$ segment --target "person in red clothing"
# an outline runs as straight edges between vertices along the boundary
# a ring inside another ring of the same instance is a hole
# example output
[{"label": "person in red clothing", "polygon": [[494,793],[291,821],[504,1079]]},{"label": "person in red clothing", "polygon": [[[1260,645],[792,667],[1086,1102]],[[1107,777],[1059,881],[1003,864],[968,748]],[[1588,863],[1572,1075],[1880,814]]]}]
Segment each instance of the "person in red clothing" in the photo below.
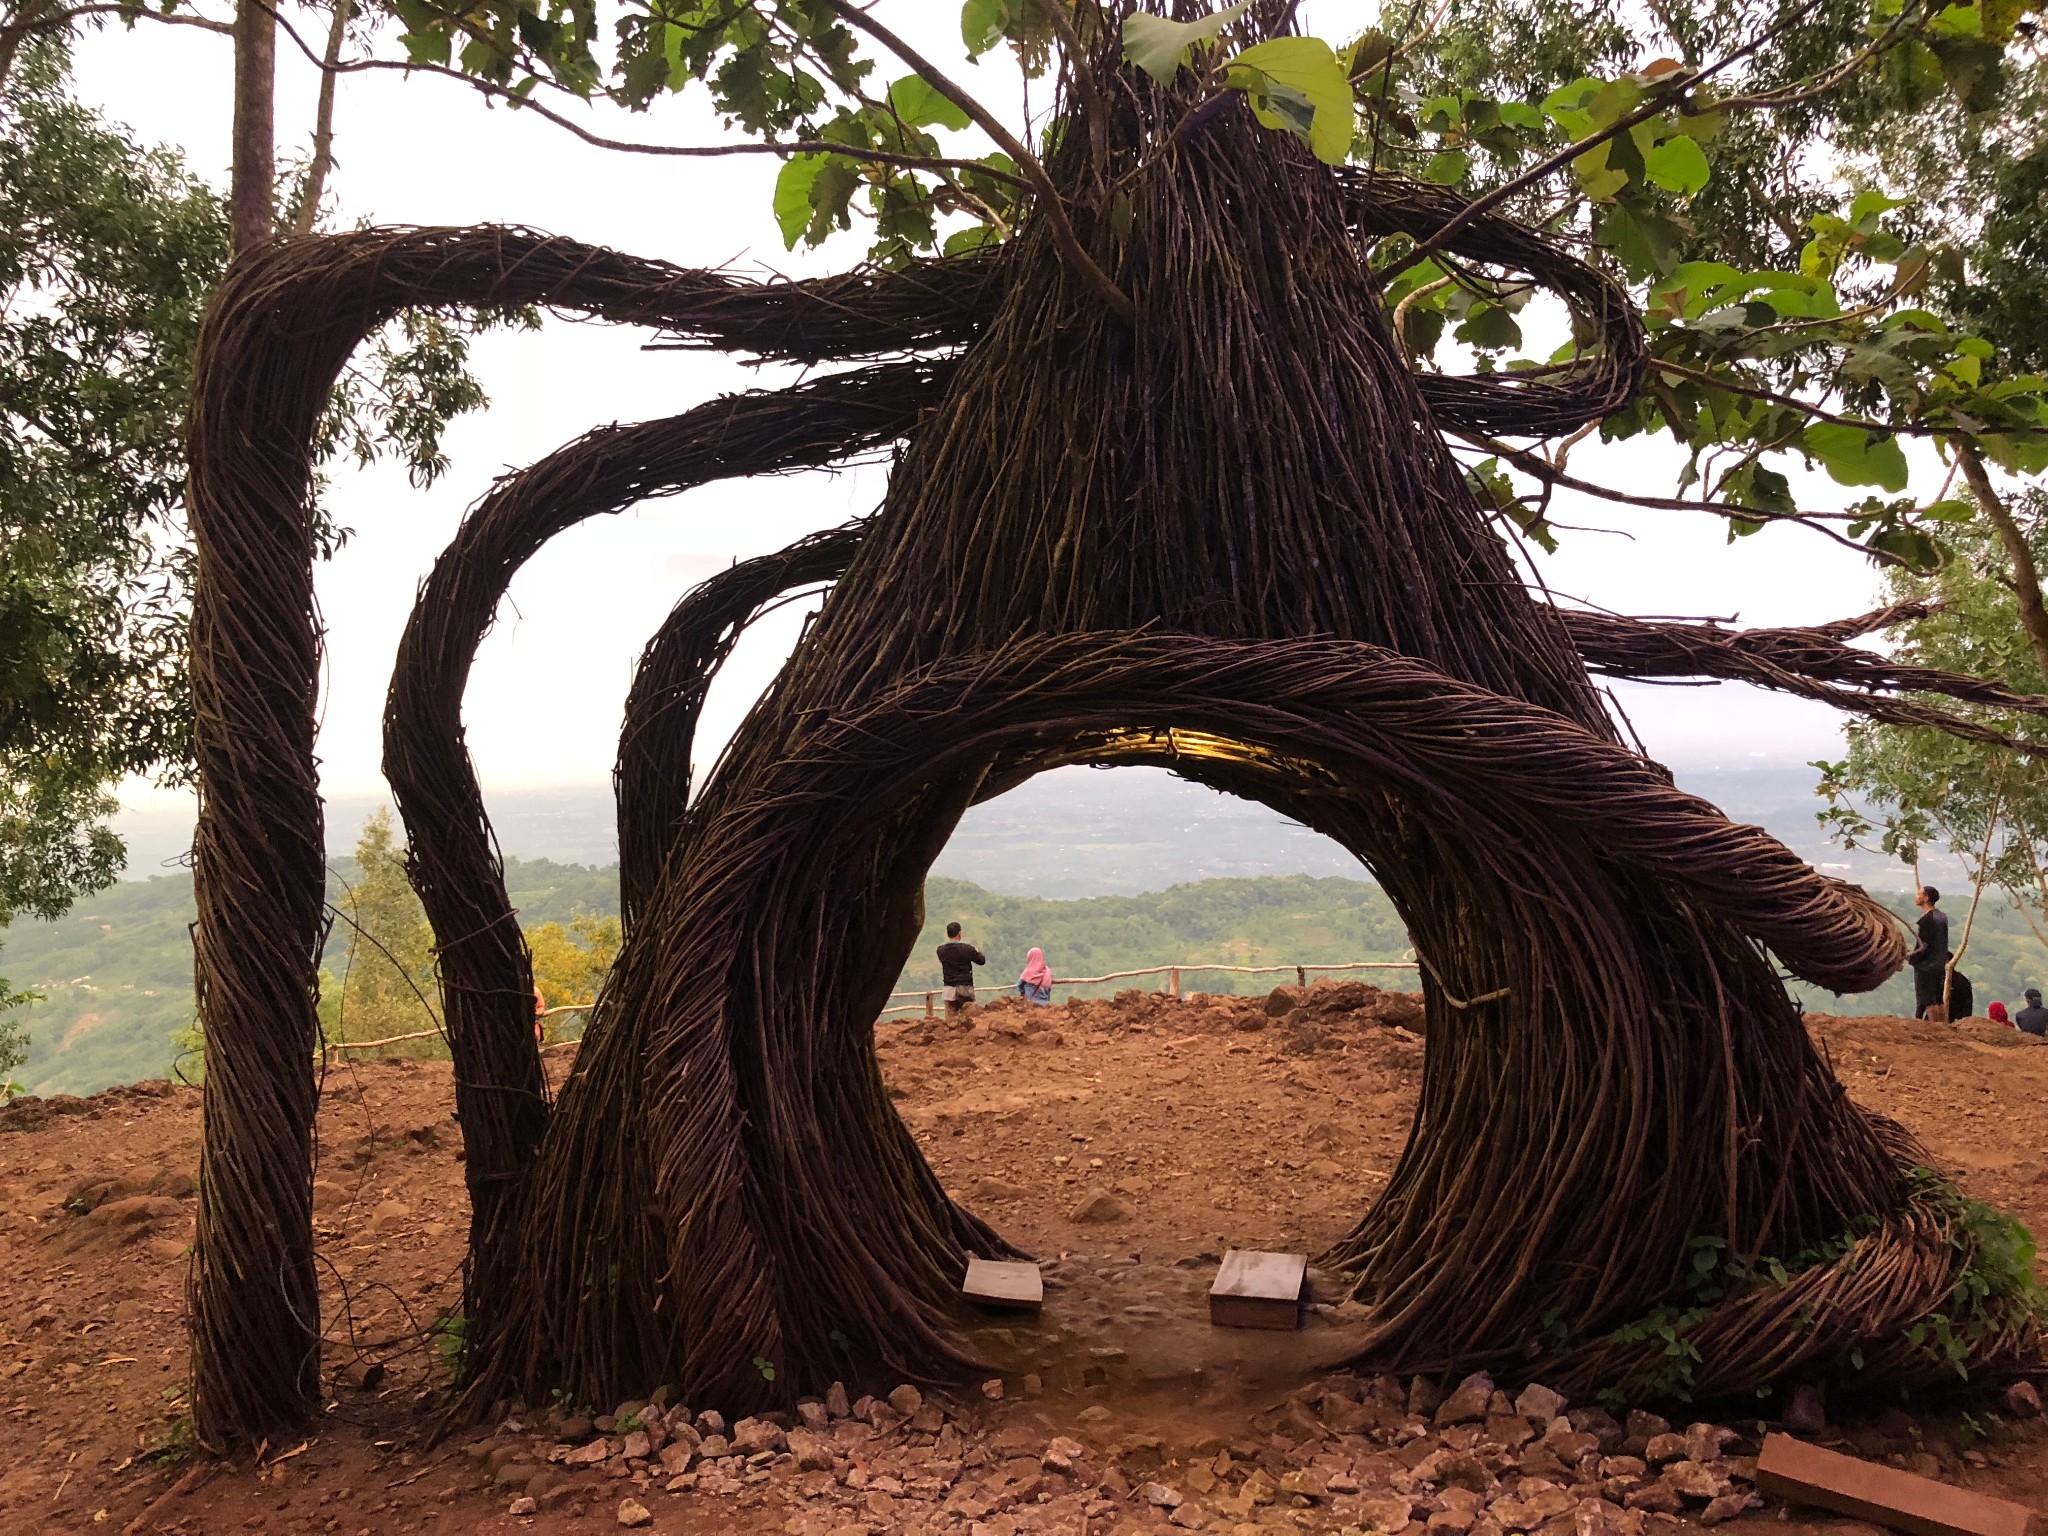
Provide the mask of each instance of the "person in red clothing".
[{"label": "person in red clothing", "polygon": [[534,989],[534,1003],[535,1011],[534,1030],[537,1045],[543,1044],[545,1034],[544,1017],[547,1007],[542,989],[536,981]]}]

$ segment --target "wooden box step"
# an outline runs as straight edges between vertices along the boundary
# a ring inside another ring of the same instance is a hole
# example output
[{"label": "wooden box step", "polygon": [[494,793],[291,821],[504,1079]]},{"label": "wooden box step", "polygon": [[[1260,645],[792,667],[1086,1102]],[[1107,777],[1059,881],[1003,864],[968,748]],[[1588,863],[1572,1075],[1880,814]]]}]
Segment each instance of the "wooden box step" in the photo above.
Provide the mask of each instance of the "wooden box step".
[{"label": "wooden box step", "polygon": [[1778,1432],[1764,1440],[1757,1468],[1757,1487],[1769,1494],[1859,1518],[1914,1536],[2027,1536],[2033,1523],[2030,1511],[2023,1506],[1815,1446]]},{"label": "wooden box step", "polygon": [[1043,1278],[1036,1264],[1028,1261],[993,1261],[972,1257],[963,1284],[963,1295],[983,1307],[1038,1311],[1043,1303]]},{"label": "wooden box step", "polygon": [[1226,1252],[1210,1292],[1210,1320],[1215,1326],[1293,1331],[1301,1326],[1308,1296],[1307,1255],[1231,1249]]}]

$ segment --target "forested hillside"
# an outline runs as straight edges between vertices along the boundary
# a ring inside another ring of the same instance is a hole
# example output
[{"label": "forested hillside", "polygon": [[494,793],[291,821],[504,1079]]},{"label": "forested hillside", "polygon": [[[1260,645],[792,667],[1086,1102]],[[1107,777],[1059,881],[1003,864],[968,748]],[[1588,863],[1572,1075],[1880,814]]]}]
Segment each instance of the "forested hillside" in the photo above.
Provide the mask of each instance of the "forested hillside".
[{"label": "forested hillside", "polygon": [[[983,997],[1013,988],[1029,947],[1042,947],[1056,975],[1075,977],[1179,962],[1187,991],[1264,991],[1280,978],[1200,971],[1191,964],[1286,965],[1401,959],[1409,954],[1405,931],[1380,888],[1365,881],[1297,876],[1207,879],[1151,893],[1058,900],[997,894],[966,881],[933,876],[926,884],[926,923],[898,986],[911,991],[940,985],[935,953],[947,921],[958,920],[990,961],[979,977]],[[30,1091],[78,1093],[170,1072],[178,1052],[173,1037],[192,1023],[190,925],[193,915],[189,874],[118,883],[56,922],[22,922],[7,931],[6,973],[44,996],[24,1012],[33,1040],[21,1081]],[[508,858],[507,882],[524,928],[617,912],[616,868]],[[1979,1010],[1993,998],[2014,1002],[2027,985],[2048,985],[2048,956],[2018,912],[1987,899],[1978,916],[1963,969],[1975,980]],[[1807,1008],[1838,1013],[1910,1011],[1911,979],[1901,975],[1875,993],[1844,999],[1801,988]],[[353,860],[333,864],[329,897],[337,901],[361,876]],[[1372,978],[1402,988],[1417,985],[1414,971]],[[338,964],[345,933],[339,924],[328,945],[330,966]],[[1960,937],[1967,897],[1946,900]],[[1107,993],[1129,985],[1162,986],[1158,978],[1078,990]],[[1913,916],[1909,901],[1899,894],[1885,899],[1903,918]]]},{"label": "forested hillside", "polygon": [[[29,1057],[17,1078],[32,1093],[88,1093],[110,1084],[165,1076],[179,1053],[173,1037],[193,1023],[191,924],[194,919],[191,875],[181,873],[116,883],[54,922],[24,921],[7,928],[1,957],[12,984],[43,995],[22,1011],[31,1039]],[[507,858],[507,885],[525,926],[617,911],[616,869]],[[361,874],[353,859],[330,864],[329,901],[338,901]],[[332,961],[347,941],[340,925],[330,934],[325,958]]]}]

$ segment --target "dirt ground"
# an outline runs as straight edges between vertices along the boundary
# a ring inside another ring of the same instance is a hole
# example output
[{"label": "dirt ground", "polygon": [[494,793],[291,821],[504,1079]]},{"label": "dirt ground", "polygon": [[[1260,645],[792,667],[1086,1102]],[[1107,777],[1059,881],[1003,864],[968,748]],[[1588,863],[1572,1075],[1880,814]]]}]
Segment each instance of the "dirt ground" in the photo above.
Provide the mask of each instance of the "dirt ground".
[{"label": "dirt ground", "polygon": [[[1358,1308],[1317,1304],[1298,1333],[1211,1328],[1204,1299],[1224,1247],[1316,1252],[1351,1227],[1400,1155],[1422,1063],[1414,1000],[1353,985],[1320,987],[1286,1019],[1268,1017],[1261,1000],[1138,995],[1049,1009],[987,1008],[965,1030],[920,1020],[880,1026],[882,1062],[902,1112],[950,1189],[1043,1261],[1047,1301],[1040,1317],[994,1316],[978,1336],[1003,1373],[980,1389],[885,1398],[895,1382],[851,1383],[848,1400],[732,1427],[660,1401],[623,1419],[525,1418],[430,1444],[425,1399],[443,1375],[430,1324],[456,1301],[466,1212],[447,1064],[396,1060],[335,1068],[322,1103],[316,1194],[332,1404],[316,1434],[267,1449],[260,1469],[190,1458],[182,1295],[199,1133],[197,1090],[153,1083],[77,1100],[24,1101],[0,1118],[0,1532],[217,1533],[599,1532],[632,1521],[650,1532],[947,1533],[1359,1530],[1422,1536],[1654,1536],[1706,1518],[1757,1531],[1868,1530],[1746,1499],[1757,1424],[1727,1419],[1738,1438],[1657,1442],[1650,1419],[1613,1420],[1475,1389],[1434,1412],[1431,1389],[1318,1375],[1358,1323]],[[1970,1192],[2048,1230],[2048,1047],[1990,1027],[1814,1016],[1809,1023],[1854,1098],[1905,1123]],[[2048,1435],[2040,1420],[1993,1420],[1979,1404],[1975,1427],[1953,1410],[1828,1426],[1815,1439],[2048,1509]]]}]

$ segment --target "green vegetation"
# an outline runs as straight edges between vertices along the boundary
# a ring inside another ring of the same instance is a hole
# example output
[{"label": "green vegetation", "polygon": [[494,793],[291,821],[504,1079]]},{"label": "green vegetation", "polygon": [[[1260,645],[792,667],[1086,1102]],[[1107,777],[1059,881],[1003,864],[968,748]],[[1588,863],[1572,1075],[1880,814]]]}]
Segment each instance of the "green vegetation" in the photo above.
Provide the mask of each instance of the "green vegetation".
[{"label": "green vegetation", "polygon": [[[1281,966],[1407,957],[1407,934],[1381,889],[1365,881],[1298,876],[1202,880],[1143,895],[1057,900],[996,894],[966,881],[933,876],[926,884],[927,921],[897,985],[906,992],[940,986],[935,950],[948,920],[958,920],[991,962],[980,974],[984,997],[1012,989],[1030,946],[1042,947],[1057,976],[1090,975],[1186,961]],[[42,997],[20,1012],[36,1036],[19,1079],[28,1091],[78,1093],[170,1072],[178,1051],[173,1038],[192,1025],[191,880],[182,874],[119,883],[65,917],[15,928],[10,958]],[[508,858],[506,879],[536,957],[536,974],[550,1005],[589,1001],[617,942],[617,868]],[[419,1000],[377,952],[360,946],[352,961],[350,925],[337,921],[323,963],[345,1006],[322,1011],[335,1037],[374,1038],[433,1027]],[[2006,903],[1986,898],[1964,963],[1982,1007],[1995,997],[2013,1004],[2027,985],[2048,985],[2048,967],[2025,920]],[[386,891],[395,863],[379,878],[372,860],[335,860],[328,899],[353,913],[397,955],[424,955],[404,924],[410,890]],[[1805,995],[1807,1007],[1834,1013],[1911,1011],[1910,976],[1858,997]],[[1290,976],[1242,976],[1188,969],[1181,980],[1188,991],[1261,992]],[[1059,991],[1101,996],[1129,986],[1163,987],[1163,977]],[[1418,984],[1410,971],[1364,978],[1407,989]],[[438,1007],[430,970],[415,971],[422,992]],[[1901,893],[1885,899],[1904,918],[1912,911]]]},{"label": "green vegetation", "polygon": [[[1030,947],[1041,947],[1056,976],[1090,975],[1195,960],[1240,966],[1402,959],[1408,953],[1407,932],[1379,887],[1353,879],[1297,876],[1203,880],[1141,895],[1058,900],[998,895],[964,881],[932,877],[925,885],[926,923],[898,984],[903,991],[941,985],[935,952],[948,921],[962,921],[966,938],[988,955],[989,965],[979,975],[985,994],[1013,989]],[[1262,992],[1291,977],[1187,971],[1182,989],[1216,992]],[[1129,986],[1158,987],[1163,977],[1072,990],[1078,995],[1107,994]],[[1414,972],[1396,976],[1400,986],[1414,986]]]},{"label": "green vegetation", "polygon": [[[34,1037],[24,1067],[16,1074],[28,1092],[88,1093],[112,1084],[168,1075],[178,1055],[173,1037],[188,1030],[193,1020],[191,943],[188,930],[194,918],[191,877],[177,874],[117,883],[59,919],[18,924],[10,933],[8,960],[17,977],[28,977],[41,999],[17,1013]],[[551,861],[507,859],[506,872],[512,901],[527,922],[572,924],[583,914],[609,915],[617,910],[616,870]],[[342,859],[330,864],[329,900],[340,905],[365,874],[355,859]],[[347,954],[348,926],[337,922],[324,957],[324,968],[338,975]]]}]

